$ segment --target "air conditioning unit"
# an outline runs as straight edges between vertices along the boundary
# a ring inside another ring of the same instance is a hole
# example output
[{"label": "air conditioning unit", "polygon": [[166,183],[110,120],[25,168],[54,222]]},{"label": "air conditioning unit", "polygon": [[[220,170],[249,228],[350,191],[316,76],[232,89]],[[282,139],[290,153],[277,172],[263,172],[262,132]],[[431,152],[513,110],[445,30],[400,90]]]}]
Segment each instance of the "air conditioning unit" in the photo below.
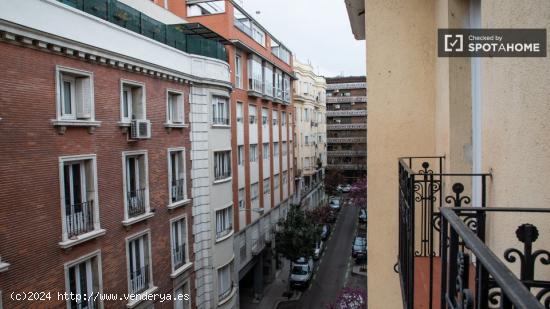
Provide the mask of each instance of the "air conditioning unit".
[{"label": "air conditioning unit", "polygon": [[130,128],[130,140],[149,139],[151,136],[151,125],[149,120],[132,120]]}]

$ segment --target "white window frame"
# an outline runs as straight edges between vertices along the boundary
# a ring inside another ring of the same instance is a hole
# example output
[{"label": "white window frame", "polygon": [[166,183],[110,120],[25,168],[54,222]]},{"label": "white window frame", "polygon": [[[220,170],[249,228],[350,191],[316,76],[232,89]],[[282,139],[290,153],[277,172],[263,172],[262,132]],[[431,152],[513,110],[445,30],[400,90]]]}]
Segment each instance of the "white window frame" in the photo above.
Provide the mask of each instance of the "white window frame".
[{"label": "white window frame", "polygon": [[273,145],[273,156],[278,156],[279,154],[279,144],[278,142],[274,142]]},{"label": "white window frame", "polygon": [[[57,65],[56,68],[56,115],[57,121],[86,122],[95,122],[95,109],[94,78],[94,73],[90,71],[86,71],[78,69]],[[90,102],[89,111],[89,117],[78,117],[76,104],[77,100],[76,95],[76,77],[89,79],[89,98]],[[65,114],[63,110],[64,108],[64,99],[63,82],[67,81],[71,82],[71,114]]]},{"label": "white window frame", "polygon": [[[182,91],[171,89],[166,89],[166,125],[185,125],[185,101],[184,92]],[[175,103],[170,99],[177,96],[178,100],[175,112],[179,114],[179,118],[174,119],[174,111],[172,105]]]},{"label": "white window frame", "polygon": [[[217,284],[216,282],[217,290],[218,305],[223,303],[231,298],[233,294],[234,289],[233,274],[232,275],[234,268],[234,264],[233,266],[234,259],[230,259],[232,260],[227,263],[217,268],[216,270]],[[224,296],[226,297],[219,297],[222,296],[220,292],[220,273],[224,268],[228,268],[229,277],[230,281],[229,283],[230,285],[228,290],[224,291]]]},{"label": "white window frame", "polygon": [[273,177],[273,189],[275,190],[279,189],[280,185],[280,174],[275,174]]},{"label": "white window frame", "polygon": [[250,162],[257,162],[258,158],[258,144],[250,144],[249,158]]},{"label": "white window frame", "polygon": [[[189,233],[189,222],[186,214],[179,216],[174,218],[170,220],[170,231],[171,255],[170,253],[171,259],[171,270],[172,268],[171,278],[175,278],[190,267],[193,264],[190,259],[189,252],[189,240],[190,242]],[[183,264],[179,268],[175,269],[175,262],[173,253],[174,249],[175,242],[174,235],[175,234],[174,229],[174,224],[183,220],[185,223],[185,260]]]},{"label": "white window frame", "polygon": [[[177,147],[175,148],[168,148],[167,151],[168,176],[168,208],[171,209],[176,208],[183,205],[188,203],[190,200],[188,196],[187,187],[187,177],[186,154],[185,147]],[[184,195],[183,199],[178,201],[172,202],[172,184],[171,186],[172,180],[172,165],[171,154],[175,152],[181,152],[182,156],[182,161],[184,189]]]},{"label": "white window frame", "polygon": [[[211,111],[210,116],[211,124],[214,126],[228,127],[231,125],[230,116],[230,100],[228,97],[219,95],[212,95],[211,102]],[[227,119],[227,123],[219,123],[216,119]],[[218,115],[220,103],[224,107],[221,111],[222,115]]]},{"label": "white window frame", "polygon": [[252,184],[251,185],[251,201],[258,199],[259,195],[259,184],[260,183],[256,182]]},{"label": "white window frame", "polygon": [[238,166],[243,166],[244,162],[244,145],[238,145],[237,150],[237,160]]},{"label": "white window frame", "polygon": [[[190,280],[185,280],[181,285],[177,286],[174,290],[174,309],[188,309],[193,308],[192,306],[191,291]],[[177,295],[178,290],[182,290],[182,295],[184,295],[179,300],[178,293]],[[179,307],[177,304],[178,301],[181,301],[183,307]],[[185,295],[188,295],[189,299],[185,299]]]},{"label": "white window frame", "polygon": [[[155,214],[150,211],[150,204],[149,191],[150,191],[149,176],[148,169],[149,171],[148,158],[148,150],[138,150],[136,151],[126,151],[122,152],[122,166],[123,188],[124,210],[124,220],[122,223],[125,225],[130,225],[135,223],[149,218]],[[145,178],[145,213],[141,215],[134,217],[129,217],[128,210],[128,205],[127,192],[128,188],[127,179],[127,158],[133,156],[139,156],[143,154],[145,173],[144,180]]]},{"label": "white window frame", "polygon": [[128,88],[141,88],[142,94],[141,102],[143,114],[142,118],[136,118],[136,120],[147,120],[146,105],[146,88],[145,83],[130,80],[122,79],[120,81],[120,122],[125,124],[130,123],[133,119],[132,120],[133,108],[132,106],[134,101],[132,97],[132,103],[128,107],[128,117],[124,117],[124,91]]},{"label": "white window frame", "polygon": [[[59,172],[60,202],[62,229],[62,241],[59,243],[60,247],[65,248],[65,249],[88,240],[105,234],[105,230],[100,228],[100,220],[98,192],[98,184],[97,161],[95,154],[86,154],[88,155],[65,156],[59,157],[59,167],[58,165]],[[71,162],[84,162],[89,160],[90,161],[92,173],[93,173],[94,203],[94,207],[93,211],[94,217],[93,221],[94,225],[94,230],[85,234],[80,235],[75,239],[69,239],[68,237],[65,214],[65,198],[64,169],[65,164]]]},{"label": "white window frame", "polygon": [[268,177],[264,179],[263,184],[264,188],[263,192],[265,196],[265,194],[270,194],[271,188],[271,184],[270,177]]},{"label": "white window frame", "polygon": [[[132,292],[131,285],[131,279],[130,275],[131,271],[130,266],[130,242],[147,235],[147,246],[149,262],[149,276],[150,280],[148,289],[142,292],[141,295],[155,293],[153,292],[159,288],[154,285],[153,271],[153,267],[151,249],[151,232],[149,228],[144,230],[130,236],[126,237],[125,242],[126,254],[127,276],[127,290],[129,294]],[[143,300],[139,299],[131,300],[127,307],[134,307],[131,305],[135,305]],[[144,260],[140,262],[146,262]]]},{"label": "white window frame", "polygon": [[244,122],[244,105],[242,102],[238,101],[237,102],[236,110],[237,116],[236,114],[237,118],[236,119],[238,124],[243,124]]},{"label": "white window frame", "polygon": [[269,154],[270,150],[269,147],[269,143],[263,143],[262,146],[263,146],[262,151],[263,149],[263,159],[265,160],[269,160]]},{"label": "white window frame", "polygon": [[[101,250],[98,250],[82,256],[74,260],[65,263],[64,266],[65,291],[70,294],[71,293],[70,289],[70,285],[69,270],[70,268],[94,258],[96,258],[97,265],[97,269],[98,291],[94,291],[94,293],[102,294],[103,292],[102,269]],[[102,299],[99,296],[96,301],[99,309],[104,307]],[[69,298],[66,299],[67,308],[70,308],[71,303]]]},{"label": "white window frame", "polygon": [[[257,109],[256,105],[249,104],[248,106],[249,118],[249,124],[257,124],[258,119],[257,118]],[[251,112],[254,111],[254,113]]]},{"label": "white window frame", "polygon": [[[215,183],[225,182],[231,180],[233,171],[232,172],[231,165],[231,150],[229,149],[222,149],[218,150],[213,150],[212,155],[213,178]],[[229,170],[229,176],[224,178],[216,178],[216,153],[228,153],[227,166]]]},{"label": "white window frame", "polygon": [[267,108],[262,108],[262,126],[267,126],[268,124],[269,112]]},{"label": "white window frame", "polygon": [[243,88],[243,84],[242,67],[242,57],[240,54],[236,53],[235,58],[235,87],[241,89]]},{"label": "white window frame", "polygon": [[[230,204],[215,210],[214,213],[215,223],[214,221],[215,227],[215,238],[216,242],[219,242],[224,240],[231,236],[234,232],[233,211],[233,204]],[[224,226],[226,227],[222,230],[218,231],[218,212],[224,212],[222,211],[226,211],[228,212],[224,215],[221,216],[224,217],[229,220],[229,226]]]},{"label": "white window frame", "polygon": [[244,188],[240,188],[238,191],[238,205],[241,210],[246,208],[246,191]]}]

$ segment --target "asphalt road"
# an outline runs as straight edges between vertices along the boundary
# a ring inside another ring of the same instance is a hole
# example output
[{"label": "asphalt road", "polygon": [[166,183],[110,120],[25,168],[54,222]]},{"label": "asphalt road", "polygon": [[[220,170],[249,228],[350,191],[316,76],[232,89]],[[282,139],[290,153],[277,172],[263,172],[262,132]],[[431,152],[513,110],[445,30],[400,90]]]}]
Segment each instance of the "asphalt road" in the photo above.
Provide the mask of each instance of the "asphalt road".
[{"label": "asphalt road", "polygon": [[320,309],[325,308],[327,304],[333,303],[341,289],[348,283],[350,283],[351,269],[353,262],[351,255],[352,242],[355,234],[358,216],[358,210],[355,206],[342,206],[342,208],[335,224],[322,256],[316,263],[316,271],[310,285],[304,292],[299,301],[280,304],[278,308],[284,309],[311,308]]}]

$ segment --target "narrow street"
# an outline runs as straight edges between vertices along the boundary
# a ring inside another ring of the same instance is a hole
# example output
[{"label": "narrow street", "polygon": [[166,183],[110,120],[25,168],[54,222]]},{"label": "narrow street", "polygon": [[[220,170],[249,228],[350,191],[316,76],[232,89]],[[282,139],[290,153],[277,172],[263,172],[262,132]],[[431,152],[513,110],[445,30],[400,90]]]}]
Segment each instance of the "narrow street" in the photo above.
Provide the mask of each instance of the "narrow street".
[{"label": "narrow street", "polygon": [[351,270],[354,262],[351,256],[352,241],[355,235],[357,224],[357,218],[358,208],[351,206],[344,206],[341,210],[323,254],[316,264],[316,271],[310,285],[304,292],[300,300],[296,302],[283,303],[277,308],[325,308],[326,305],[334,301],[342,288],[347,285],[366,287],[366,277],[352,277]]}]

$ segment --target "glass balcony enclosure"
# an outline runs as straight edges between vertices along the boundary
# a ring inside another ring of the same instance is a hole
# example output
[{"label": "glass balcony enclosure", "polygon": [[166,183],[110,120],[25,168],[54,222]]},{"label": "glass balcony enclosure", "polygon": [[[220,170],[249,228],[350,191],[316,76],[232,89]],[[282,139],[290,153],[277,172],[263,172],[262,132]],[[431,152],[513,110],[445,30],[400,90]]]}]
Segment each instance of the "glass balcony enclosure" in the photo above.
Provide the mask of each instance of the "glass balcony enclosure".
[{"label": "glass balcony enclosure", "polygon": [[193,3],[192,1],[188,1],[187,10],[187,15],[190,17],[210,15],[216,14],[220,14],[225,12],[225,1],[221,0],[216,1],[200,2]]},{"label": "glass balcony enclosure", "polygon": [[224,44],[226,41],[212,31],[198,23],[178,24],[167,25],[152,18],[131,7],[116,0],[57,0],[60,2],[117,25],[187,53],[194,54],[217,59],[222,60],[227,62],[227,55]]}]

